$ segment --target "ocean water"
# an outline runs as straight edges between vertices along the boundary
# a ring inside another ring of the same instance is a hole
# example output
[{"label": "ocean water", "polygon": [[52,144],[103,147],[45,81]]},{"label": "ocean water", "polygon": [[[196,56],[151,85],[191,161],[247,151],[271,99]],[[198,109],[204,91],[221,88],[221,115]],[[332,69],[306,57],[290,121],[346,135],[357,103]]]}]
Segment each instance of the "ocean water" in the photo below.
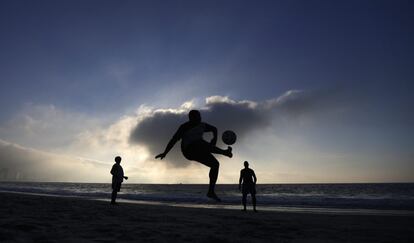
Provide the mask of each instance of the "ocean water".
[{"label": "ocean water", "polygon": [[[265,208],[277,207],[286,209],[293,208],[299,208],[350,209],[400,210],[414,212],[414,183],[380,183],[376,184],[257,184],[257,195],[258,207]],[[158,203],[204,205],[217,204],[205,196],[208,185],[198,184],[134,184],[124,183],[118,197],[120,199],[152,203]],[[7,191],[66,196],[74,196],[98,199],[110,199],[111,185],[104,183],[64,183],[14,182],[0,182],[0,191]],[[238,185],[225,184],[216,186],[216,192],[223,202],[219,205],[239,206],[241,201],[241,194],[238,190]]]}]

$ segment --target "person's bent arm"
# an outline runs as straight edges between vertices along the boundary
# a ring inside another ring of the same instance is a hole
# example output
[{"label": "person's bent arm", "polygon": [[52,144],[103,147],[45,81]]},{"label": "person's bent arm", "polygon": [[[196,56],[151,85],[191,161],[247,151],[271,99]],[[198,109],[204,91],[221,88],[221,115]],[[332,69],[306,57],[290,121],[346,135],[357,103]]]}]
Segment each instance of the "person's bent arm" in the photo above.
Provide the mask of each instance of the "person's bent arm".
[{"label": "person's bent arm", "polygon": [[158,158],[163,159],[173,147],[178,140],[181,139],[182,135],[182,128],[180,127],[171,139],[167,145],[164,152],[160,154],[155,157],[156,159]]},{"label": "person's bent arm", "polygon": [[253,170],[253,174],[251,175],[253,175],[254,183],[255,185],[257,181],[257,178],[254,171]]},{"label": "person's bent arm", "polygon": [[111,170],[110,173],[111,175],[115,175],[116,174],[116,170],[115,165],[114,165]]},{"label": "person's bent arm", "polygon": [[241,190],[241,184],[243,179],[242,176],[242,171],[240,172],[239,185],[239,190]]},{"label": "person's bent arm", "polygon": [[215,145],[216,145],[217,141],[217,128],[211,125],[206,123],[205,126],[206,124],[206,132],[211,132],[213,133],[213,137],[211,141],[210,140],[210,144]]}]

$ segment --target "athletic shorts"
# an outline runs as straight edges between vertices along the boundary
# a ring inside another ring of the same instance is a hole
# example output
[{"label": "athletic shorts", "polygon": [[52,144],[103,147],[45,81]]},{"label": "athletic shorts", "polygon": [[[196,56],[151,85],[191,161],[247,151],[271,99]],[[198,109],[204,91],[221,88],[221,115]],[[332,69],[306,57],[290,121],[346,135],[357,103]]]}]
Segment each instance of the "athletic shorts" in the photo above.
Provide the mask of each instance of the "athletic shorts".
[{"label": "athletic shorts", "polygon": [[113,181],[112,183],[112,187],[113,191],[117,191],[118,192],[120,191],[122,182],[117,181]]},{"label": "athletic shorts", "polygon": [[255,184],[243,184],[242,187],[242,193],[245,194],[256,194]]},{"label": "athletic shorts", "polygon": [[182,152],[185,158],[189,160],[194,160],[198,161],[201,159],[205,158],[206,156],[211,154],[211,144],[203,140],[199,140],[187,146],[187,148],[183,149]]}]

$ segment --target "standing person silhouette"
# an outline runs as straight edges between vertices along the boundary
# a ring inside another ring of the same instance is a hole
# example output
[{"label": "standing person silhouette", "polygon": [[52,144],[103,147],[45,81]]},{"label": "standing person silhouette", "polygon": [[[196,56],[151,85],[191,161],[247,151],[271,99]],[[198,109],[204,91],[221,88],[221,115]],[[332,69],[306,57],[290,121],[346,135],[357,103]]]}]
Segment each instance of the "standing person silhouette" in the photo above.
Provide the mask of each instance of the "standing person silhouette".
[{"label": "standing person silhouette", "polygon": [[116,156],[115,158],[115,162],[116,162],[113,166],[110,172],[112,175],[112,189],[113,189],[111,197],[111,204],[115,205],[116,203],[117,192],[119,192],[123,181],[123,179],[128,180],[128,176],[124,176],[124,172],[122,166],[120,165],[121,161],[122,160],[120,156]]},{"label": "standing person silhouette", "polygon": [[[181,139],[181,149],[182,153],[186,159],[196,161],[210,167],[209,178],[210,178],[207,196],[217,201],[221,201],[215,193],[215,187],[219,171],[219,163],[212,153],[225,155],[231,158],[232,156],[232,149],[230,146],[225,150],[216,147],[217,137],[217,128],[207,123],[201,122],[201,113],[197,110],[191,110],[189,113],[189,121],[181,125],[171,139],[167,145],[164,152],[156,156],[155,158],[163,159],[173,147],[177,141]],[[209,143],[203,139],[203,132],[213,132],[213,138]]]},{"label": "standing person silhouette", "polygon": [[253,170],[249,168],[249,163],[245,160],[244,165],[245,168],[241,170],[240,174],[239,183],[239,188],[242,192],[242,199],[243,207],[244,207],[243,211],[246,211],[246,202],[247,194],[249,193],[251,194],[254,212],[257,212],[256,207],[256,190],[255,186],[257,181],[257,178],[254,171]]}]

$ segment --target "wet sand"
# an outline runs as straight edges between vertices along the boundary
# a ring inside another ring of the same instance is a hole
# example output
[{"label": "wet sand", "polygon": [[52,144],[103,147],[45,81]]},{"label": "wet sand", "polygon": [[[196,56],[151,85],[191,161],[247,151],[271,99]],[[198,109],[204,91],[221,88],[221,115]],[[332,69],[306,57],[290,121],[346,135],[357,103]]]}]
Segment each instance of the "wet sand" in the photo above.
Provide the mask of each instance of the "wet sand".
[{"label": "wet sand", "polygon": [[165,206],[121,203],[112,207],[108,202],[68,197],[55,197],[9,193],[0,193],[0,197],[2,204],[0,208],[0,242],[129,242],[306,242],[414,242],[414,228],[410,223],[414,222],[414,216],[343,215],[299,213],[267,212],[264,211],[257,213],[223,209],[187,208]]}]

